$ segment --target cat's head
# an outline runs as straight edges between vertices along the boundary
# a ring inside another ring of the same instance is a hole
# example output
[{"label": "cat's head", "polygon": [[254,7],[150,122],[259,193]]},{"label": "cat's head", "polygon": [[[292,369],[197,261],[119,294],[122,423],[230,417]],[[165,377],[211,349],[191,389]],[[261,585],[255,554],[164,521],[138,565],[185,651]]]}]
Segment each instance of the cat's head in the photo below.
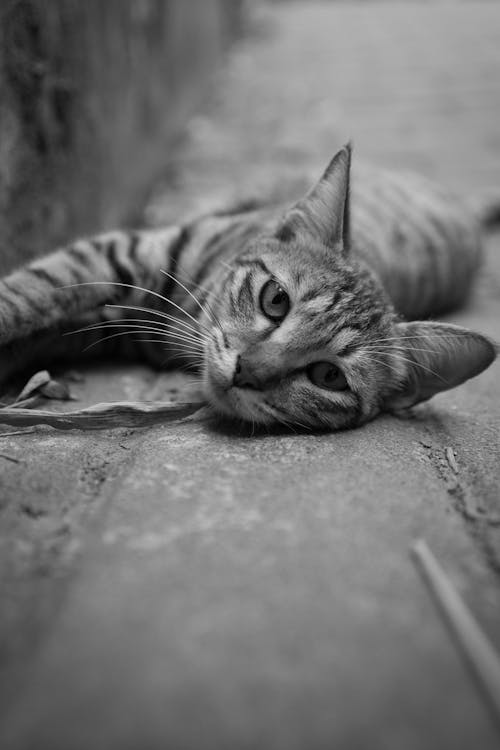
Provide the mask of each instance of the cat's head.
[{"label": "cat's head", "polygon": [[349,255],[349,181],[351,150],[348,145],[338,152],[315,187],[285,214],[272,236],[262,236],[252,242],[243,255],[233,262],[214,310],[221,325],[214,325],[205,349],[203,382],[206,398],[222,413],[256,423],[281,423],[316,428],[336,429],[361,425],[381,411],[407,407],[429,398],[436,393],[455,386],[485,369],[495,358],[495,349],[485,337],[457,327],[438,323],[400,323],[386,295],[371,272],[357,264]]}]

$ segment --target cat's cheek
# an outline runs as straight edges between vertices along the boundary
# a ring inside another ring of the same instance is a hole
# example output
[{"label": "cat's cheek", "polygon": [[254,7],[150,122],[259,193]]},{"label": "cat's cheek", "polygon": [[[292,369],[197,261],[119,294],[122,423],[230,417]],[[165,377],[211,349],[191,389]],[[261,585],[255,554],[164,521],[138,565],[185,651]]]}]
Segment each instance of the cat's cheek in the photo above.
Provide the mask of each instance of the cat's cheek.
[{"label": "cat's cheek", "polygon": [[232,412],[225,396],[227,389],[224,385],[224,381],[220,380],[214,373],[212,368],[205,367],[203,374],[202,385],[202,391],[205,398],[217,411],[220,411],[226,414],[231,414]]},{"label": "cat's cheek", "polygon": [[255,423],[263,423],[268,421],[261,410],[258,405],[259,397],[250,392],[243,392],[239,389],[233,388],[226,394],[233,410],[234,415],[241,419]]},{"label": "cat's cheek", "polygon": [[366,399],[359,398],[359,405],[357,411],[357,420],[355,424],[352,424],[353,427],[360,427],[375,419],[378,416],[384,411],[376,399],[368,403]]},{"label": "cat's cheek", "polygon": [[231,387],[236,361],[236,353],[228,350],[218,341],[216,336],[205,345],[203,372],[203,387],[207,397],[211,391],[222,392],[227,390]]}]

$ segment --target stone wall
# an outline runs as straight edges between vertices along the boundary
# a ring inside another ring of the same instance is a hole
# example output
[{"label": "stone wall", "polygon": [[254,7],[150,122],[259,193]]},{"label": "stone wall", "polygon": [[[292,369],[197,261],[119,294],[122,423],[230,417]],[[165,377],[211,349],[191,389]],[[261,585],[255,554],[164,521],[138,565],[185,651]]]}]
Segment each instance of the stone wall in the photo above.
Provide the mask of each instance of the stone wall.
[{"label": "stone wall", "polygon": [[242,1],[236,0],[2,0],[0,14],[0,273],[74,235],[122,223],[133,213],[149,181],[166,164],[168,154],[188,117],[204,96],[212,74],[226,46],[242,24]]}]

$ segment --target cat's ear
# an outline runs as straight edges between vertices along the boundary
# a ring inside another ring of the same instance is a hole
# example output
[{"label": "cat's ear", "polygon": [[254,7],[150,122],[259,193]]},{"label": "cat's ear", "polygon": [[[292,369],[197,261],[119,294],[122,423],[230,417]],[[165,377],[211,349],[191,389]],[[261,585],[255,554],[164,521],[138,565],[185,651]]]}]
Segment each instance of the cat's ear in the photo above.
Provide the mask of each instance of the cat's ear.
[{"label": "cat's ear", "polygon": [[457,386],[480,373],[494,361],[497,351],[493,343],[484,336],[455,325],[431,322],[411,322],[396,324],[396,332],[401,338],[401,352],[402,364],[406,369],[406,375],[404,380],[387,399],[385,405],[389,409],[403,409],[428,399],[440,392]]},{"label": "cat's ear", "polygon": [[345,251],[349,248],[349,189],[351,156],[352,148],[349,142],[334,156],[321,178],[305,197],[292,206],[285,216],[277,231],[278,239],[288,240],[298,235],[311,236],[324,245]]}]

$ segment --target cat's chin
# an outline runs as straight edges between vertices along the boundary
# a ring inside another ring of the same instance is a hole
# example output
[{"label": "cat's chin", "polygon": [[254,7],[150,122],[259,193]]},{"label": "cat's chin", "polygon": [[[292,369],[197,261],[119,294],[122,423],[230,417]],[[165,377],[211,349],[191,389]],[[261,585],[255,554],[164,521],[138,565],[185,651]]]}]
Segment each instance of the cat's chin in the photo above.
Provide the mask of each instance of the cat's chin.
[{"label": "cat's chin", "polygon": [[231,387],[225,390],[213,388],[205,395],[217,412],[227,416],[255,423],[265,424],[271,421],[269,417],[258,407],[258,397],[250,391],[248,392],[238,388]]}]

